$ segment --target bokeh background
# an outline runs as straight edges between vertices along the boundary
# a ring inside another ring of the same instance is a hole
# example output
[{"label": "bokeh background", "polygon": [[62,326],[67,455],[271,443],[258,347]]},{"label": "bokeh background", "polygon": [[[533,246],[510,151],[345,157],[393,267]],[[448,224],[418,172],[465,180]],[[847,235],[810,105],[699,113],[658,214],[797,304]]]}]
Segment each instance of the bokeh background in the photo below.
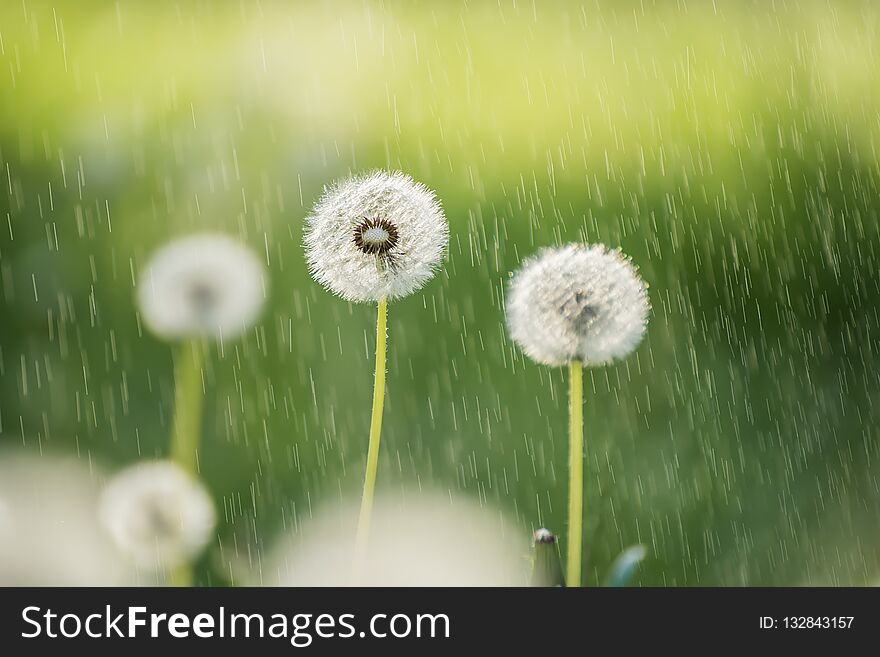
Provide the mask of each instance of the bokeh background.
[{"label": "bokeh background", "polygon": [[294,531],[324,504],[358,492],[365,458],[370,406],[375,308],[347,304],[318,287],[307,274],[301,247],[303,219],[327,182],[376,167],[402,169],[436,190],[450,218],[451,242],[445,269],[423,291],[391,306],[388,392],[379,478],[385,492],[430,485],[508,511],[526,533],[541,525],[565,534],[567,408],[565,372],[530,364],[506,337],[503,321],[505,282],[521,260],[540,247],[575,240],[601,241],[629,252],[650,284],[653,314],[646,342],[630,359],[586,374],[587,477],[585,578],[596,585],[622,548],[643,542],[650,553],[635,582],[645,585],[867,584],[880,572],[880,339],[878,248],[880,244],[880,6],[873,2],[626,2],[134,2],[20,0],[0,3],[0,445],[70,455],[113,468],[166,453],[173,393],[171,348],[142,330],[133,300],[133,284],[152,249],[177,236],[208,229],[235,234],[262,254],[271,273],[271,298],[259,325],[210,355],[201,469],[220,509],[219,537],[198,568],[202,584],[223,584],[254,568],[279,531]]}]

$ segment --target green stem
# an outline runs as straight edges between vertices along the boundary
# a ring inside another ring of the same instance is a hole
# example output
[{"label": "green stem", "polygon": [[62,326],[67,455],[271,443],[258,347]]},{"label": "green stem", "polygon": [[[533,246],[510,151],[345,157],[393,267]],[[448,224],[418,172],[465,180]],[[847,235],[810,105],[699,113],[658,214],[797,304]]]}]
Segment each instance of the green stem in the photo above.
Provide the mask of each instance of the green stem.
[{"label": "green stem", "polygon": [[583,364],[574,360],[570,364],[570,386],[569,405],[570,425],[569,448],[569,490],[568,513],[567,570],[567,587],[581,587],[583,495],[583,378]]},{"label": "green stem", "polygon": [[360,572],[368,540],[373,502],[378,461],[385,390],[387,335],[387,300],[383,298],[378,302],[377,318],[375,365],[373,399],[367,459],[363,490],[355,546],[355,575]]},{"label": "green stem", "polygon": [[[170,458],[187,472],[195,476],[199,470],[198,455],[201,429],[203,394],[202,373],[203,355],[202,346],[198,340],[182,341],[178,346],[174,358],[174,380],[175,390],[174,413],[171,437]],[[188,565],[181,565],[173,570],[170,575],[170,584],[174,586],[191,586],[193,579],[192,568]]]}]

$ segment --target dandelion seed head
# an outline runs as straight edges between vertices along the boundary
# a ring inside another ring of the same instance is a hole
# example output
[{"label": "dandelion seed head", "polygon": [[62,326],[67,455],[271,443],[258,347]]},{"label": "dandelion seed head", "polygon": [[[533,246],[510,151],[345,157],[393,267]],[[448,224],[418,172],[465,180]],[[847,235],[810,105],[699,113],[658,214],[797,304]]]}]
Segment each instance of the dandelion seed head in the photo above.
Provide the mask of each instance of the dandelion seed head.
[{"label": "dandelion seed head", "polygon": [[344,299],[355,302],[367,302],[404,297],[421,288],[434,276],[446,251],[448,240],[448,225],[440,204],[432,191],[403,173],[377,171],[338,182],[327,188],[306,221],[304,240],[306,256],[310,271],[317,282]]},{"label": "dandelion seed head", "polygon": [[265,301],[264,266],[249,249],[232,238],[218,234],[196,234],[174,241],[159,249],[152,257],[140,278],[137,291],[140,310],[147,328],[162,338],[175,339],[204,335],[227,338],[234,337],[244,331],[257,319]]},{"label": "dandelion seed head", "polygon": [[102,521],[119,548],[128,555],[141,567],[157,570],[165,570],[189,561],[200,553],[211,539],[215,526],[215,510],[210,496],[197,480],[171,461],[155,461],[136,465],[124,470],[108,483],[101,496],[100,512]]},{"label": "dandelion seed head", "polygon": [[549,365],[560,365],[577,359],[588,365],[601,365],[626,356],[636,348],[644,336],[650,305],[645,284],[628,258],[618,251],[609,250],[603,245],[586,245],[572,244],[559,248],[545,249],[524,263],[511,280],[506,303],[506,316],[510,334],[528,356],[538,362]]}]

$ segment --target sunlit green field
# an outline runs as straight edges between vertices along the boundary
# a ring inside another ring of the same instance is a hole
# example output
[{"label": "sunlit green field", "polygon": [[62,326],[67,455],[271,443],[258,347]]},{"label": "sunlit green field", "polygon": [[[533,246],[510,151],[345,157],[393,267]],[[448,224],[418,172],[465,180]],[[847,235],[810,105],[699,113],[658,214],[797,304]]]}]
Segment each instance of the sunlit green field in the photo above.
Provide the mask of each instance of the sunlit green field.
[{"label": "sunlit green field", "polygon": [[218,539],[199,564],[199,583],[238,583],[282,530],[295,530],[327,504],[360,493],[369,430],[375,308],[342,302],[310,279],[302,252],[303,220],[327,183],[348,173],[399,168],[436,190],[450,219],[450,250],[443,270],[426,288],[390,307],[388,389],[378,488],[391,494],[418,487],[438,488],[509,512],[525,536],[541,525],[565,534],[568,395],[563,370],[534,365],[509,341],[504,324],[505,286],[511,272],[539,247],[574,241],[603,242],[631,254],[649,285],[653,310],[646,341],[629,360],[586,372],[585,583],[598,585],[621,549],[642,542],[649,554],[633,583],[645,585],[867,584],[880,578],[880,313],[880,7],[871,2],[496,2],[178,3],[18,0],[0,4],[0,445],[73,455],[111,468],[167,454],[173,395],[171,348],[142,328],[132,289],[151,250],[177,236],[206,229],[234,234],[261,254],[270,272],[270,300],[260,322],[240,339],[211,348],[200,468],[220,511]]}]

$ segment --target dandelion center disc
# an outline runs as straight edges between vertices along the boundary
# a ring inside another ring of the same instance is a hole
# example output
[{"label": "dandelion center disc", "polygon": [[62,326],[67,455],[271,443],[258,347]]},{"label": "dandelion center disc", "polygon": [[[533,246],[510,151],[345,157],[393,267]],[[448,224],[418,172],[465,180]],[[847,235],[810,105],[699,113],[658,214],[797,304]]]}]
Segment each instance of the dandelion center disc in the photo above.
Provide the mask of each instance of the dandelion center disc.
[{"label": "dandelion center disc", "polygon": [[210,315],[217,304],[217,295],[215,290],[208,281],[200,281],[195,283],[190,287],[188,296],[192,303],[195,310],[200,316],[205,317]]},{"label": "dandelion center disc", "polygon": [[354,233],[354,240],[358,249],[367,254],[383,255],[389,252],[398,242],[399,237],[398,232],[394,225],[386,219],[375,218],[365,220],[356,226]]}]

